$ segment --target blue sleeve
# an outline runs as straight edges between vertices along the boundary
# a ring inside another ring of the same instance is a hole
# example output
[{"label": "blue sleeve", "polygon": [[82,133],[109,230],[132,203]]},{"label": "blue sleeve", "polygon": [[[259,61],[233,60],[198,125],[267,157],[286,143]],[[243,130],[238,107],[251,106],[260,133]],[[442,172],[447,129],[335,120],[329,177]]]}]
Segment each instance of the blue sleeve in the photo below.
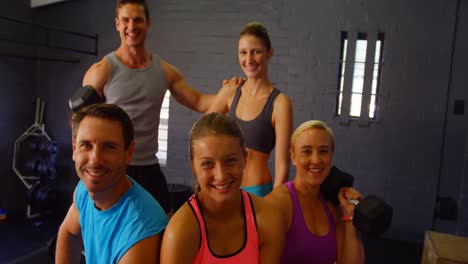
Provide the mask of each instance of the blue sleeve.
[{"label": "blue sleeve", "polygon": [[83,207],[83,203],[84,203],[87,192],[87,191],[82,181],[80,180],[77,185],[75,189],[75,195],[74,199],[75,201],[75,205],[79,212],[80,211],[81,211]]},{"label": "blue sleeve", "polygon": [[133,203],[137,207],[132,207],[132,209],[127,211],[128,217],[125,221],[125,226],[121,226],[121,231],[125,239],[122,243],[122,246],[117,256],[117,261],[135,244],[142,240],[155,235],[162,234],[168,223],[168,218],[165,212],[155,200],[148,194],[142,196],[138,203]]}]

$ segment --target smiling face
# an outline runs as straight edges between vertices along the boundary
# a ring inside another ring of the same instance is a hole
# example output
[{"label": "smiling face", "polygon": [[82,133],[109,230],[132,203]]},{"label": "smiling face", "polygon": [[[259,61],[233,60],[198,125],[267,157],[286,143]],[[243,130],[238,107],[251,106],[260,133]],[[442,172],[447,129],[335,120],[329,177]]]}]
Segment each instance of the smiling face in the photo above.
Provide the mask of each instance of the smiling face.
[{"label": "smiling face", "polygon": [[221,202],[229,200],[239,195],[239,190],[242,182],[243,174],[243,170],[245,166],[245,155],[239,138],[231,136],[219,134],[218,135],[211,134],[198,138],[192,141],[192,153],[193,157],[191,161],[192,172],[197,176],[198,183],[200,187],[199,197],[202,199],[208,197],[217,202]]},{"label": "smiling face", "polygon": [[332,137],[324,129],[314,128],[303,130],[295,139],[294,147],[292,145],[291,158],[293,163],[296,167],[296,177],[300,177],[300,179],[314,185],[320,185],[329,174],[331,169],[331,163],[333,155]]},{"label": "smiling face", "polygon": [[121,44],[124,45],[124,44],[130,47],[143,47],[146,38],[147,32],[150,26],[150,19],[146,17],[145,12],[144,6],[138,4],[132,3],[128,3],[121,6],[118,10],[118,17],[115,18],[116,28],[119,33],[121,40]]},{"label": "smiling face", "polygon": [[134,149],[134,141],[127,149],[125,146],[122,125],[117,121],[113,121],[101,118],[89,117],[85,117],[78,126],[73,144],[73,159],[75,162],[75,167],[78,175],[90,193],[98,193],[111,192],[116,189],[115,186],[125,183],[126,178],[126,166],[130,163],[132,154]]},{"label": "smiling face", "polygon": [[268,64],[269,60],[272,55],[272,50],[271,48],[268,50],[264,42],[259,38],[253,35],[245,34],[240,37],[238,47],[238,55],[239,63],[243,71],[248,78],[266,78],[268,71]]}]

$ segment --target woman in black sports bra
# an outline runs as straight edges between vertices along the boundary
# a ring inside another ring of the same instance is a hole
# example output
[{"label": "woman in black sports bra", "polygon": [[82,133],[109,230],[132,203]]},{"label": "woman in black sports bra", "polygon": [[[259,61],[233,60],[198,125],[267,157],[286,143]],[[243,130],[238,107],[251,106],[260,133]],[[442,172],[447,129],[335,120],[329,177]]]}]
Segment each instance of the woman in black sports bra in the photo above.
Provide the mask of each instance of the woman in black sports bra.
[{"label": "woman in black sports bra", "polygon": [[[268,65],[273,53],[269,36],[265,27],[257,22],[253,22],[246,25],[240,33],[238,48],[238,57],[239,63],[247,78],[244,83],[235,89],[228,85],[222,88],[217,95],[213,104],[207,112],[218,112],[227,113],[236,120],[243,131],[246,139],[245,145],[248,153],[242,188],[259,196],[264,196],[270,192],[272,188],[280,185],[288,180],[289,162],[289,139],[291,135],[293,119],[292,104],[289,98],[274,87],[268,78]],[[273,148],[275,148],[275,167],[274,184],[272,180],[272,176],[268,167],[268,159]]]}]

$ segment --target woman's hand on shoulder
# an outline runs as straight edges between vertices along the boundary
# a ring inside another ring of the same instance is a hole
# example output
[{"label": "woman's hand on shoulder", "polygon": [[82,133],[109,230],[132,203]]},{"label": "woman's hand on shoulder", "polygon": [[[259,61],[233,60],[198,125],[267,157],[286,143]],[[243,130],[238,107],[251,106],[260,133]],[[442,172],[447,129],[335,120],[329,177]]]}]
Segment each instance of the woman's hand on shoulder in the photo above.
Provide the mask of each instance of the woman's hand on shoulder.
[{"label": "woman's hand on shoulder", "polygon": [[223,80],[222,82],[222,86],[216,95],[212,103],[208,109],[207,113],[214,112],[227,113],[229,110],[229,104],[232,100],[235,94],[237,87],[243,83],[244,81],[245,80],[239,77],[234,77],[230,79],[232,80]]},{"label": "woman's hand on shoulder", "polygon": [[229,80],[223,80],[222,85],[223,85],[222,88],[226,87],[227,88],[235,91],[235,90],[239,85],[243,84],[246,80],[246,79],[241,77],[235,76],[234,76]]}]

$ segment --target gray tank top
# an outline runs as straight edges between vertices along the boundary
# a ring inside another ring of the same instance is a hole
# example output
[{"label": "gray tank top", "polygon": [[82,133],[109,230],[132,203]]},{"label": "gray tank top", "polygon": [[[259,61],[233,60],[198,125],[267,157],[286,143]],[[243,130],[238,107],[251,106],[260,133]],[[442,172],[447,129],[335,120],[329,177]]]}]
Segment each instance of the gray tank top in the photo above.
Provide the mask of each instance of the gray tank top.
[{"label": "gray tank top", "polygon": [[280,93],[280,91],[274,88],[270,94],[260,114],[252,120],[246,121],[239,119],[236,115],[236,110],[241,94],[241,86],[239,86],[233,99],[228,115],[234,118],[244,134],[245,138],[245,146],[248,148],[265,153],[270,153],[275,145],[276,136],[274,127],[271,124],[274,102]]},{"label": "gray tank top", "polygon": [[142,69],[132,69],[121,63],[113,52],[103,57],[110,63],[110,73],[109,80],[104,88],[104,93],[107,103],[116,104],[125,110],[129,115],[134,125],[136,146],[131,165],[149,165],[159,163],[156,155],[158,148],[158,132],[160,117],[160,112],[165,93],[168,88],[168,82],[161,66],[159,57],[155,54],[152,55],[152,62],[150,66]]}]

